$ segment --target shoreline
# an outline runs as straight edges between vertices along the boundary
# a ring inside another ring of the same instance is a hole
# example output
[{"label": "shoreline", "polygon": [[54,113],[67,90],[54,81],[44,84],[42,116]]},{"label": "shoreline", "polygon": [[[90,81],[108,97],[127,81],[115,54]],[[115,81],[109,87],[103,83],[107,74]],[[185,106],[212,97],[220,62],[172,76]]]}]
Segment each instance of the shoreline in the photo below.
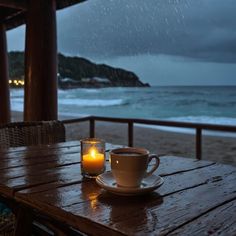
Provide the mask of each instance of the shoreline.
[{"label": "shoreline", "polygon": [[[195,158],[195,135],[193,134],[183,133],[161,130],[149,127],[143,127],[135,125],[134,128],[134,146],[147,148],[150,152],[160,154],[173,155],[191,158]],[[227,164],[236,165],[236,138],[223,136],[203,135],[202,138],[202,160],[209,160]],[[108,142],[111,142],[115,144],[127,145],[128,141],[127,139],[128,135],[127,124],[123,124],[107,122],[96,122],[95,137],[101,138]],[[89,122],[77,123],[66,125],[66,140],[79,140],[89,136]],[[23,120],[23,112],[12,111],[12,122]],[[59,116],[59,120],[70,119],[75,117],[65,116]]]}]

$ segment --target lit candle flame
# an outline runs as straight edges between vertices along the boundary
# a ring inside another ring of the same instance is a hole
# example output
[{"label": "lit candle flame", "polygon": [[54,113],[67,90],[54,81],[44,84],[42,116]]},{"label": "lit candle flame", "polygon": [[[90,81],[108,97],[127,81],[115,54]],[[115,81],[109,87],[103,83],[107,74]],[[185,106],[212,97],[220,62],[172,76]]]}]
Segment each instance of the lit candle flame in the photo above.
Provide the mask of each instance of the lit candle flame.
[{"label": "lit candle flame", "polygon": [[97,152],[95,148],[91,148],[90,152],[90,156],[95,159],[96,157]]}]

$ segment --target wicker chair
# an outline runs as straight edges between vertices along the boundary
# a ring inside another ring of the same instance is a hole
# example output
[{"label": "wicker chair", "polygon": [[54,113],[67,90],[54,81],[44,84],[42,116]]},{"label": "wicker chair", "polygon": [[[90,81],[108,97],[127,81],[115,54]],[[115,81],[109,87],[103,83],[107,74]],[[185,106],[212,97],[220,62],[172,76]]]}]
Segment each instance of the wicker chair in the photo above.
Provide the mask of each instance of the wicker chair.
[{"label": "wicker chair", "polygon": [[65,142],[65,128],[62,122],[58,121],[36,121],[34,122],[15,122],[0,126],[0,148],[16,147],[21,146],[27,146],[45,144],[51,144],[59,142]]},{"label": "wicker chair", "polygon": [[[34,122],[15,122],[0,126],[0,148],[16,147],[21,146],[28,146],[46,144],[51,144],[65,141],[65,128],[62,122],[58,121],[36,121]],[[14,214],[8,211],[8,210],[1,202],[0,207],[4,210],[0,212],[0,235],[13,235],[14,229]],[[6,215],[3,211],[9,212]]]}]

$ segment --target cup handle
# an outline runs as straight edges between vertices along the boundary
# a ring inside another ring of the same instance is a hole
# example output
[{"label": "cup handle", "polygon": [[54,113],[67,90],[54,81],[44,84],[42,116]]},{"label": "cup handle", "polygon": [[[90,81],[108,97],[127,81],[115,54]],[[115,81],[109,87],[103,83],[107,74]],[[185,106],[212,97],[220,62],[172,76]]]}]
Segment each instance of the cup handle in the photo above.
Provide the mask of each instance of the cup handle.
[{"label": "cup handle", "polygon": [[148,165],[152,160],[153,159],[157,160],[156,161],[155,165],[154,165],[150,171],[146,172],[145,177],[147,177],[151,175],[152,175],[153,172],[159,167],[160,161],[159,156],[155,154],[151,154],[150,156],[149,154],[149,158]]}]

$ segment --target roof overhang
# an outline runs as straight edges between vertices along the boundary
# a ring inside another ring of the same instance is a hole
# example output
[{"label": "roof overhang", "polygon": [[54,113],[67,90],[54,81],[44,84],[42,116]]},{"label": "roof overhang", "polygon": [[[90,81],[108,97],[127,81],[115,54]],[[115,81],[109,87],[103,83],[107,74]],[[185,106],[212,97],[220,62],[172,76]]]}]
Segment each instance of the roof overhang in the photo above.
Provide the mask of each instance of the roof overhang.
[{"label": "roof overhang", "polygon": [[[26,16],[28,8],[28,1],[26,0],[0,0],[0,23],[1,23],[5,25],[7,30],[12,29],[21,25],[25,23],[26,21]],[[87,0],[56,0],[57,6],[57,10],[59,10],[85,1]]]}]

